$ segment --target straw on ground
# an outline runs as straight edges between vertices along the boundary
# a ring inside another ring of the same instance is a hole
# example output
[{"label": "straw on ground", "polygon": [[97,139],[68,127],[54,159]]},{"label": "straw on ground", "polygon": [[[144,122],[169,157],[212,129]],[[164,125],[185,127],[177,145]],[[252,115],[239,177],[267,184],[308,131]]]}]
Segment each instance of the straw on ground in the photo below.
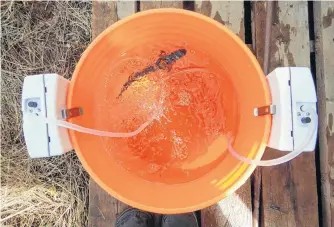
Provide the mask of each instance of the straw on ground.
[{"label": "straw on ground", "polygon": [[28,156],[23,137],[21,121],[20,96],[23,79],[27,75],[49,72],[59,73],[69,79],[80,56],[90,42],[91,32],[90,24],[91,14],[91,2],[13,2],[1,2],[1,5],[1,117],[1,187],[0,191],[1,203],[1,215],[0,226],[87,226],[88,184],[88,177],[77,158],[74,152],[58,157],[31,160]]}]

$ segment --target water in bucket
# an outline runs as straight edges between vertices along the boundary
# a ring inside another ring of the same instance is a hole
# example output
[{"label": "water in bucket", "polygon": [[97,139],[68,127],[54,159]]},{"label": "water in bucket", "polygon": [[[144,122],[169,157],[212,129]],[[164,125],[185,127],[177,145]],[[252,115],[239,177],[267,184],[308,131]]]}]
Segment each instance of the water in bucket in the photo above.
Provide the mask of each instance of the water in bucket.
[{"label": "water in bucket", "polygon": [[[146,180],[170,184],[181,183],[195,180],[217,166],[223,159],[227,147],[226,134],[233,137],[236,133],[238,121],[238,103],[233,85],[223,67],[199,46],[195,46],[188,42],[171,42],[167,40],[162,40],[158,43],[137,47],[122,52],[115,62],[110,62],[108,73],[94,82],[102,84],[105,89],[97,91],[94,98],[100,103],[94,110],[96,118],[96,128],[112,131],[132,131],[138,128],[148,117],[154,111],[160,111],[159,117],[155,120],[138,135],[128,138],[115,138],[101,137],[105,152],[114,157],[119,165],[134,174]],[[185,54],[166,67],[139,74],[155,64],[162,57],[182,49],[187,50]],[[140,75],[139,80],[128,80],[131,75]],[[220,152],[216,152],[216,147],[220,147]],[[107,89],[113,86],[117,89]]]}]

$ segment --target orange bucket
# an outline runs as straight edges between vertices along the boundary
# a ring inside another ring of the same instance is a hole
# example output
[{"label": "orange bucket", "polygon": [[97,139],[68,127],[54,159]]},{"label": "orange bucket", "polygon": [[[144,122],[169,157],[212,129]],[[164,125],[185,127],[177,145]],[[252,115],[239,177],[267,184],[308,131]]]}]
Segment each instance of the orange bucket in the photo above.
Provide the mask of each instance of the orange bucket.
[{"label": "orange bucket", "polygon": [[[104,189],[113,196],[127,204],[140,209],[158,213],[179,213],[193,211],[204,208],[216,203],[235,191],[249,178],[255,167],[241,162],[233,157],[227,150],[227,136],[232,138],[233,146],[240,154],[251,159],[261,158],[268,141],[271,124],[271,116],[254,117],[253,108],[269,105],[271,101],[269,89],[264,75],[256,59],[246,45],[227,28],[212,19],[194,12],[175,9],[161,9],[140,12],[114,24],[97,37],[84,53],[77,66],[70,84],[67,100],[68,108],[82,107],[84,115],[72,118],[71,122],[85,127],[108,131],[133,131],[147,120],[153,105],[163,97],[162,115],[136,136],[128,138],[106,138],[70,131],[72,143],[83,165],[93,179]],[[163,57],[175,55],[178,50],[184,50],[185,55],[175,58],[170,66],[141,74],[141,78],[127,86],[130,77],[154,64]],[[163,93],[160,85],[164,84]]]}]

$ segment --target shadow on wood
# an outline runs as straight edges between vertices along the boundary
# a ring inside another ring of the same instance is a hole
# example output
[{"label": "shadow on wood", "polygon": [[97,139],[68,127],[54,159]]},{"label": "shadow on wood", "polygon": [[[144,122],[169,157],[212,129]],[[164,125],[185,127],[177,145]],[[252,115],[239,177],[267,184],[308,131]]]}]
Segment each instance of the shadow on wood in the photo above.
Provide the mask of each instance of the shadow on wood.
[{"label": "shadow on wood", "polygon": [[[242,227],[249,226],[252,221],[252,211],[250,198],[248,195],[249,190],[243,186],[233,194],[214,205],[205,209],[201,210],[201,227]],[[89,226],[114,226],[117,216],[125,210],[129,206],[112,197],[93,181],[90,181],[90,189],[95,191],[90,194],[90,207],[89,209],[90,213]],[[251,185],[247,181],[246,186]]]}]

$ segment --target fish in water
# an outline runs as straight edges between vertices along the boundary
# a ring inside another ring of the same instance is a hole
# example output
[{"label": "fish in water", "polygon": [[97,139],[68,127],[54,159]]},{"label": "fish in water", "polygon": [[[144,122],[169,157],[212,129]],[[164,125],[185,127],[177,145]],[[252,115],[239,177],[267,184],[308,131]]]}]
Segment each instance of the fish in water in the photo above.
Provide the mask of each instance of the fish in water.
[{"label": "fish in water", "polygon": [[174,63],[179,59],[186,55],[187,52],[186,49],[180,49],[178,50],[177,50],[168,55],[164,54],[166,53],[164,52],[161,53],[161,57],[156,61],[155,66],[159,69],[166,69],[168,66],[168,70],[170,70],[173,63]]},{"label": "fish in water", "polygon": [[160,57],[155,63],[155,64],[150,66],[146,68],[141,71],[131,75],[128,79],[128,81],[124,84],[118,97],[120,97],[125,90],[134,82],[148,74],[152,72],[154,72],[158,70],[163,70],[167,69],[169,72],[171,69],[173,64],[179,59],[186,55],[187,51],[186,49],[179,49],[167,55],[164,51],[161,51]]}]

